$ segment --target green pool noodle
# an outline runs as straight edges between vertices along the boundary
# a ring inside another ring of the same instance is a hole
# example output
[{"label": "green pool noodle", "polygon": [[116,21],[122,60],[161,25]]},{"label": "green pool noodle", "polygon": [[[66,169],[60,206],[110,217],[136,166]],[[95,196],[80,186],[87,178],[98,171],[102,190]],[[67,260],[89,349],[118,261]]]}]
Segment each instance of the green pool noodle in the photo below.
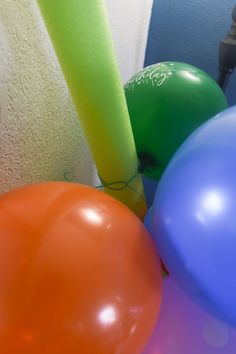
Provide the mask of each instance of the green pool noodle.
[{"label": "green pool noodle", "polygon": [[[100,177],[104,184],[114,183],[103,189],[108,193],[125,204],[141,218],[145,217],[146,205],[141,176],[137,174],[138,162],[136,150],[125,97],[114,50],[108,18],[103,0],[37,0],[62,69],[79,116],[81,124],[89,145]],[[119,181],[127,181],[132,179],[128,186],[123,183],[115,183]]]}]

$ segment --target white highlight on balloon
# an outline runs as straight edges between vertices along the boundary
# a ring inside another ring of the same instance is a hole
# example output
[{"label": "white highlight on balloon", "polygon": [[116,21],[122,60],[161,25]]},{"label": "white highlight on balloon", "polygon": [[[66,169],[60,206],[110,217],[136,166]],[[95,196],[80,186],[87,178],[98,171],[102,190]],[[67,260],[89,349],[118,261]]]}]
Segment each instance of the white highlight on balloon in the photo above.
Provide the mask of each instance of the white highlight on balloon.
[{"label": "white highlight on balloon", "polygon": [[199,83],[201,82],[201,78],[200,78],[192,73],[191,73],[188,71],[182,71],[182,73],[186,78]]},{"label": "white highlight on balloon", "polygon": [[214,215],[218,214],[223,210],[224,206],[224,199],[220,193],[216,191],[211,191],[207,193],[206,194],[203,198],[203,200],[202,205],[204,210],[210,214]]},{"label": "white highlight on balloon", "polygon": [[97,225],[101,225],[102,223],[102,217],[97,213],[93,210],[91,209],[84,209],[83,212],[83,214],[86,220],[93,224]]},{"label": "white highlight on balloon", "polygon": [[100,312],[98,316],[99,322],[105,325],[110,325],[117,321],[117,316],[116,311],[114,307],[110,305],[109,305],[100,311]]},{"label": "white highlight on balloon", "polygon": [[208,220],[209,217],[216,216],[220,214],[224,210],[225,206],[225,195],[216,190],[211,190],[206,192],[201,196],[200,203],[200,208],[197,210],[195,215],[197,219],[200,223],[205,224]]}]

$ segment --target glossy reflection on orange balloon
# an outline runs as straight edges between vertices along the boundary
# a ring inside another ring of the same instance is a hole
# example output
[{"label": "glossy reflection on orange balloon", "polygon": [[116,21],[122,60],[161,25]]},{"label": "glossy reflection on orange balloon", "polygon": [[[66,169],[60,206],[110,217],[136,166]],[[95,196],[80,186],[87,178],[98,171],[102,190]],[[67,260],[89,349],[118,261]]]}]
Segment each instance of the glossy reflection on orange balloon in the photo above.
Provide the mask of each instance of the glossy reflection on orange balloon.
[{"label": "glossy reflection on orange balloon", "polygon": [[161,290],[161,270],[160,263],[152,242],[142,223],[135,215],[119,202],[103,193],[89,187],[70,183],[57,182],[28,186],[8,193],[0,198],[0,353],[9,354],[139,354],[149,337],[156,321],[159,310]]}]

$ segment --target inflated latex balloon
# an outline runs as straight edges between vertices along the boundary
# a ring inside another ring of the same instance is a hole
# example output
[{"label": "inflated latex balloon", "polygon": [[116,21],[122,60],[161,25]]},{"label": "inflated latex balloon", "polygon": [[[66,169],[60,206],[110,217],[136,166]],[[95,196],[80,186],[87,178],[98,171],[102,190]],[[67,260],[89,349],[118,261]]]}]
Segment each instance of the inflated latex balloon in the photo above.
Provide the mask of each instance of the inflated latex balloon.
[{"label": "inflated latex balloon", "polygon": [[148,213],[147,211],[144,221],[144,223],[146,227],[150,234],[152,234],[153,230],[152,220],[153,216],[152,213],[153,215],[153,206],[152,206],[148,209]]},{"label": "inflated latex balloon", "polygon": [[204,122],[219,112],[227,108],[226,100],[222,91],[214,80],[203,71],[195,67],[188,64],[175,62],[166,62],[158,64],[152,65],[144,69],[133,77],[125,86],[125,92],[134,136],[138,155],[140,162],[140,171],[146,176],[154,179],[159,180],[169,161],[179,146],[194,130]]},{"label": "inflated latex balloon", "polygon": [[156,181],[152,179],[150,179],[144,176],[142,176],[142,178],[144,189],[145,196],[148,208],[152,206],[156,190],[158,185],[158,181]]},{"label": "inflated latex balloon", "polygon": [[236,330],[226,325],[210,315],[200,307],[193,302],[178,286],[171,276],[164,280],[164,286],[163,301],[161,307],[160,317],[157,323],[156,327],[150,340],[143,353],[144,354],[235,354],[236,350]]},{"label": "inflated latex balloon", "polygon": [[160,263],[153,244],[140,220],[125,206],[111,197],[90,187],[67,183],[48,183],[30,186],[10,192],[0,198],[0,352],[6,354],[82,354],[140,353],[148,339],[155,324],[159,309],[161,289],[161,276]]},{"label": "inflated latex balloon", "polygon": [[[144,224],[146,228],[152,237],[153,229],[153,206],[151,206],[146,214],[144,222]],[[162,275],[165,276],[167,276],[169,273],[167,269],[162,260],[161,261],[162,271]]]},{"label": "inflated latex balloon", "polygon": [[235,215],[236,205],[236,106],[221,113],[198,129],[181,147],[171,161],[159,184],[155,198],[153,210],[153,234],[160,254],[170,272],[188,293],[199,303],[220,318],[236,326],[236,283],[235,279],[236,263],[236,219]]}]

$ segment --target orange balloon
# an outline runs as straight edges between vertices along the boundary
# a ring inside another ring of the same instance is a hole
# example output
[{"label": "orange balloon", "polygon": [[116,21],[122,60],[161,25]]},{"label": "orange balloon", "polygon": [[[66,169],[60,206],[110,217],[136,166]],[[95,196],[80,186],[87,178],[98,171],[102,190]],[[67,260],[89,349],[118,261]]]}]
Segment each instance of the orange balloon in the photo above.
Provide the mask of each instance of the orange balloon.
[{"label": "orange balloon", "polygon": [[0,353],[9,354],[137,354],[141,352],[151,333],[156,321],[159,311],[161,291],[161,266],[152,241],[140,220],[124,205],[107,195],[90,187],[69,183],[58,182],[28,186],[11,192],[0,197]]}]

